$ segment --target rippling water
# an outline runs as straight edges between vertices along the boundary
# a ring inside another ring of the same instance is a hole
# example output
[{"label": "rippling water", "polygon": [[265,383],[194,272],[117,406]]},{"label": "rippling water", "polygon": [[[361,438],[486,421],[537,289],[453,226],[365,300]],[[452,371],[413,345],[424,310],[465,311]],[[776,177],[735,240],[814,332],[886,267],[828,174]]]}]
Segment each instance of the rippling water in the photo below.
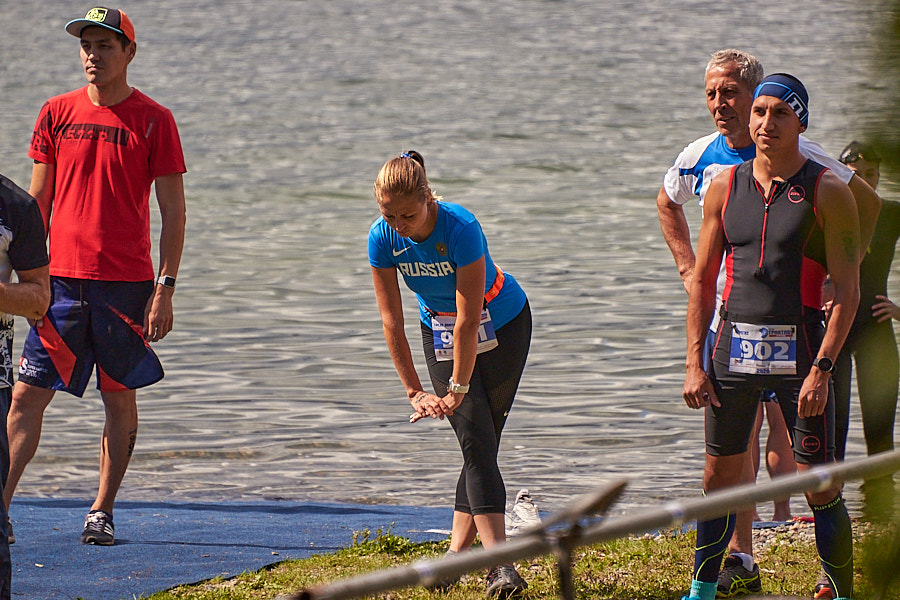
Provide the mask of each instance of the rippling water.
[{"label": "rippling water", "polygon": [[[366,229],[377,213],[370,189],[381,162],[410,146],[424,153],[436,192],[475,211],[485,228],[494,257],[526,287],[536,324],[530,362],[504,436],[500,460],[509,491],[528,486],[544,510],[620,475],[632,479],[622,507],[698,494],[703,455],[702,417],[681,402],[685,295],[658,226],[654,202],[664,172],[684,144],[712,130],[702,95],[703,68],[710,52],[731,45],[753,51],[772,70],[792,71],[806,83],[812,95],[810,136],[835,153],[862,128],[854,121],[860,99],[878,86],[866,80],[867,53],[873,29],[851,2],[818,2],[799,12],[787,3],[760,2],[737,5],[695,1],[447,1],[429,7],[375,0],[217,2],[164,0],[123,5],[136,24],[139,48],[129,81],[174,111],[187,154],[188,235],[176,299],[176,329],[157,347],[168,373],[164,381],[140,393],[141,427],[137,450],[119,498],[278,498],[448,505],[461,459],[447,422],[407,423],[409,409],[383,341],[365,252]],[[62,31],[64,23],[87,10],[82,3],[57,1],[6,6],[0,39],[2,105],[0,170],[27,188],[30,166],[25,151],[37,111],[47,97],[83,85],[76,41]],[[95,390],[82,399],[60,394],[48,410],[41,447],[19,486],[20,495],[94,496],[102,408]],[[857,416],[847,455],[864,455]],[[406,293],[411,340],[418,340],[413,297]]]}]

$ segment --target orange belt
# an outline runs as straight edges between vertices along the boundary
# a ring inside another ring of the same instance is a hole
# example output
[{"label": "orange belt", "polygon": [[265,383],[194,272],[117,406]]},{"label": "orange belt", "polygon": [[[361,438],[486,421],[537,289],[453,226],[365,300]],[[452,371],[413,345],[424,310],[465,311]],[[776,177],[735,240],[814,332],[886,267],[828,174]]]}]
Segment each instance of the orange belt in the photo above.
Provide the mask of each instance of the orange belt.
[{"label": "orange belt", "polygon": [[[495,262],[496,276],[492,286],[484,296],[484,302],[485,308],[489,302],[490,302],[498,296],[504,284],[505,279],[505,275],[502,269]],[[457,312],[437,312],[429,311],[432,315],[443,316],[455,316]]]},{"label": "orange belt", "polygon": [[495,266],[497,273],[493,285],[484,296],[485,300],[485,305],[498,296],[503,286],[505,279],[505,275],[501,268],[495,264]]}]

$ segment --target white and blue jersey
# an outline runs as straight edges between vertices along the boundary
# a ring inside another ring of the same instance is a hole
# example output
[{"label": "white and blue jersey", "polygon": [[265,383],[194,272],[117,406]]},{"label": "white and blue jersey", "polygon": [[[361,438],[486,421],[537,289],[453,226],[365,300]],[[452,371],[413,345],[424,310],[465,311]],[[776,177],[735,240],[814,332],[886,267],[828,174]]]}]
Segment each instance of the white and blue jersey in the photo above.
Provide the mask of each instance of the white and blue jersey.
[{"label": "white and blue jersey", "polygon": [[[727,145],[725,137],[718,133],[713,133],[694,141],[683,149],[665,175],[664,187],[669,199],[682,206],[694,197],[698,197],[701,207],[710,183],[717,175],[731,166],[737,165],[755,157],[756,146],[752,145],[741,149],[733,149]],[[853,175],[853,171],[843,164],[828,155],[820,145],[800,135],[799,142],[799,150],[803,156],[829,168],[844,182],[848,183]]]},{"label": "white and blue jersey", "polygon": [[[491,259],[486,240],[479,223],[472,213],[459,205],[438,201],[438,212],[434,230],[426,240],[419,242],[400,236],[380,217],[369,227],[368,252],[370,264],[377,268],[396,268],[402,275],[406,284],[417,296],[421,321],[430,327],[434,313],[456,313],[456,272],[458,268],[473,263],[484,255],[485,263],[485,294],[494,287],[499,271]],[[511,275],[504,272],[501,289],[488,305],[494,326],[498,328],[509,322],[520,313],[526,302],[525,293]]]}]

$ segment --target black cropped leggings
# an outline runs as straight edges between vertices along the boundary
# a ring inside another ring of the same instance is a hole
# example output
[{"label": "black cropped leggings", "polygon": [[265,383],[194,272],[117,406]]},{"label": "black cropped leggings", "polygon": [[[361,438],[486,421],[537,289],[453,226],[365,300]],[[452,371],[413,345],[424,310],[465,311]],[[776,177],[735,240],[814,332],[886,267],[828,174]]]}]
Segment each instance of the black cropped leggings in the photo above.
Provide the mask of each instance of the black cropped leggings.
[{"label": "black cropped leggings", "polygon": [[[497,461],[501,433],[513,403],[520,379],[524,369],[531,340],[532,322],[530,308],[527,302],[519,315],[496,331],[498,347],[478,355],[470,382],[470,389],[461,404],[448,419],[458,439],[464,462],[456,487],[455,511],[476,515],[505,513],[506,491]],[[453,360],[437,361],[435,357],[432,329],[422,324],[423,344],[430,377],[436,394],[446,396],[448,383],[453,371]]]},{"label": "black cropped leggings", "polygon": [[858,393],[862,418],[864,435],[869,455],[892,450],[895,419],[898,400],[898,377],[900,373],[897,344],[893,331],[892,322],[868,322],[861,327],[854,327],[844,344],[837,360],[834,381],[836,401],[836,458],[843,461],[849,426],[852,364],[851,359],[856,358]]}]

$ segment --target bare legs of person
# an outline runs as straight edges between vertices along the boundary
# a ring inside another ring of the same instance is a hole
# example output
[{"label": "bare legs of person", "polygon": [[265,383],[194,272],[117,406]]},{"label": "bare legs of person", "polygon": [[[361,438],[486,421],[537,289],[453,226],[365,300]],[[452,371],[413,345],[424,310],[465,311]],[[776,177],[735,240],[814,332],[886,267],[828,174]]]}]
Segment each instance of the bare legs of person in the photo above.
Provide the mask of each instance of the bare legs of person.
[{"label": "bare legs of person", "polygon": [[454,552],[461,552],[467,550],[474,542],[476,533],[480,534],[482,544],[485,548],[489,548],[505,541],[505,514],[495,514],[473,515],[455,510],[453,517],[450,550]]},{"label": "bare legs of person", "polygon": [[[473,544],[477,533],[484,548],[491,548],[506,541],[505,528],[505,513],[496,513],[473,515],[459,511],[454,511],[449,554],[453,554],[465,551]],[[527,588],[527,584],[521,577],[513,565],[497,565],[490,570],[487,580],[487,592],[489,597],[498,596],[505,598],[521,593]],[[456,578],[438,582],[435,587],[443,588],[456,582]]]},{"label": "bare legs of person", "polygon": [[8,510],[17,485],[27,465],[36,453],[40,439],[44,412],[55,394],[53,390],[33,386],[18,381],[14,386],[10,410],[7,420],[7,428],[10,450],[10,469],[6,487],[3,490],[3,501]]},{"label": "bare legs of person", "polygon": [[[755,507],[739,511],[736,515],[734,533],[728,545],[729,554],[741,553],[753,556],[752,541],[752,523],[759,518]],[[739,455],[740,465],[737,465],[737,469],[740,473],[740,478],[731,485],[755,483],[756,475],[753,469],[752,457],[754,445],[758,454],[759,448],[758,429],[755,433],[751,437],[750,449],[743,454]],[[737,457],[707,457],[720,460],[724,458],[732,459]],[[706,487],[707,492],[717,488]]]},{"label": "bare legs of person", "polygon": [[133,389],[117,392],[101,392],[106,413],[106,419],[101,441],[100,462],[100,474],[98,494],[90,510],[100,510],[112,514],[114,502],[134,450],[138,425],[138,415],[136,403],[136,393]]},{"label": "bare legs of person", "polygon": [[[135,444],[138,422],[135,390],[125,390],[113,392],[101,392],[106,414],[105,426],[102,435],[99,462],[99,486],[97,496],[91,507],[92,511],[99,510],[111,516],[116,496],[128,466]],[[15,386],[7,425],[10,442],[10,471],[7,485],[3,492],[3,502],[9,507],[17,485],[26,467],[37,451],[40,439],[44,412],[54,395],[55,391],[17,382]]]},{"label": "bare legs of person", "polygon": [[[773,402],[763,403],[768,427],[768,433],[766,443],[766,469],[771,480],[776,477],[796,474],[797,466],[794,458],[790,435],[781,410],[777,403]],[[777,499],[774,502],[773,521],[786,521],[791,519],[790,497]],[[756,473],[759,467],[759,453],[756,457]]]},{"label": "bare legs of person", "polygon": [[[790,437],[781,409],[776,402],[761,402],[754,431],[751,437],[749,456],[752,462],[752,477],[746,481],[755,481],[760,467],[760,436],[764,414],[768,427],[765,450],[765,462],[768,474],[770,479],[780,476],[796,474],[796,469]],[[786,521],[791,519],[790,497],[775,499],[772,521]],[[759,515],[754,513],[753,520],[760,520]]]}]

